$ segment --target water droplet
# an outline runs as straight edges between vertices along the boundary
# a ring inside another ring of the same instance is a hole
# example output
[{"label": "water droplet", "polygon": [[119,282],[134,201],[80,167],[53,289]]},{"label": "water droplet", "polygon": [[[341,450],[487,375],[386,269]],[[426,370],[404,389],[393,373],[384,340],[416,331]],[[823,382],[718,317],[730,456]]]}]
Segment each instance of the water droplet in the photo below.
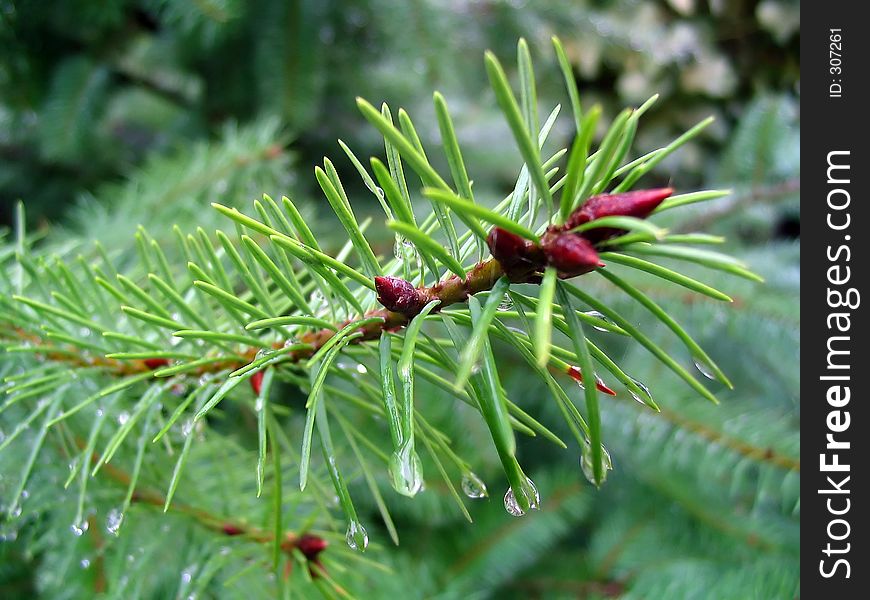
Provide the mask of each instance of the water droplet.
[{"label": "water droplet", "polygon": [[707,378],[711,380],[717,379],[714,368],[706,358],[697,355],[692,357],[692,359],[697,370]]},{"label": "water droplet", "polygon": [[181,432],[184,437],[186,437],[190,434],[193,429],[194,424],[192,419],[187,419],[183,424],[181,428]]},{"label": "water droplet", "polygon": [[260,348],[255,355],[254,361],[255,360],[257,360],[265,358],[271,355],[274,352],[270,349],[264,348]]},{"label": "water droplet", "polygon": [[30,492],[26,489],[23,489],[21,493],[21,498],[22,500],[26,500],[30,496]]},{"label": "water droplet", "polygon": [[73,523],[70,527],[70,529],[75,536],[81,536],[88,530],[89,526],[89,522],[83,517],[82,519],[78,521]]},{"label": "water droplet", "polygon": [[255,402],[255,411],[259,413],[263,411],[265,402],[264,403],[264,399],[260,396],[258,396]]},{"label": "water droplet", "polygon": [[351,521],[348,526],[346,537],[346,541],[349,547],[354,550],[365,551],[368,544],[368,535],[366,530],[362,524],[356,521]]},{"label": "water droplet", "polygon": [[398,260],[402,260],[404,255],[404,248],[403,248],[405,241],[401,236],[397,235],[395,238],[394,246],[393,247],[394,257]]},{"label": "water droplet", "polygon": [[192,580],[192,572],[195,567],[194,566],[188,567],[184,569],[181,573],[181,582],[185,585],[189,584]]},{"label": "water droplet", "polygon": [[91,336],[92,332],[90,328],[86,327],[81,327],[79,330],[79,335],[82,337],[87,337]]},{"label": "water droplet", "polygon": [[102,408],[97,408],[96,412],[95,413],[96,417],[101,418],[104,414],[104,412]]},{"label": "water droplet", "polygon": [[[540,506],[540,497],[537,488],[531,480],[526,478],[525,482],[517,492],[510,486],[504,496],[504,506],[508,513],[516,517],[520,517],[526,514],[526,509],[523,508],[523,504],[527,505],[529,510],[538,509]],[[520,498],[516,497],[518,491]]]},{"label": "water droplet", "polygon": [[106,527],[107,532],[115,536],[118,535],[120,527],[122,524],[125,517],[124,513],[117,509],[113,509],[107,514]]},{"label": "water droplet", "polygon": [[79,564],[82,569],[87,569],[89,568],[91,563],[89,559],[85,558],[81,560]]},{"label": "water droplet", "polygon": [[129,420],[130,416],[130,415],[127,411],[123,411],[118,415],[117,420],[120,425],[124,425]]},{"label": "water droplet", "polygon": [[[600,312],[592,310],[594,311],[588,311],[584,313],[586,316],[596,318],[613,325],[613,321]],[[592,324],[593,329],[603,332],[609,332],[610,330],[606,328],[599,325]]]},{"label": "water droplet", "polygon": [[514,306],[513,300],[510,296],[506,294],[502,299],[498,307],[498,311],[509,311],[513,310]]},{"label": "water droplet", "polygon": [[367,367],[365,365],[361,364],[357,364],[356,367],[356,372],[361,375],[365,375],[368,371]]},{"label": "water droplet", "polygon": [[415,496],[421,489],[423,485],[422,465],[418,455],[411,444],[405,443],[390,456],[389,469],[392,485],[398,493],[411,497]]},{"label": "water droplet", "polygon": [[12,519],[16,519],[20,517],[22,513],[22,507],[20,503],[17,503],[9,509],[8,514]]},{"label": "water droplet", "polygon": [[595,482],[592,454],[592,447],[589,440],[584,440],[580,458],[580,463],[581,469],[588,481],[594,485],[599,486],[606,480],[607,475],[607,471],[612,470],[612,462],[609,453],[603,445],[601,445],[601,482]]},{"label": "water droplet", "polygon": [[633,399],[639,403],[645,406],[649,406],[649,400],[652,400],[652,396],[649,389],[645,384],[634,378],[630,378],[637,386],[649,399],[645,399],[633,390],[628,387],[628,390]]},{"label": "water droplet", "polygon": [[469,471],[464,473],[461,482],[461,487],[463,492],[468,498],[475,499],[483,498],[488,496],[488,491],[485,484],[475,473]]}]

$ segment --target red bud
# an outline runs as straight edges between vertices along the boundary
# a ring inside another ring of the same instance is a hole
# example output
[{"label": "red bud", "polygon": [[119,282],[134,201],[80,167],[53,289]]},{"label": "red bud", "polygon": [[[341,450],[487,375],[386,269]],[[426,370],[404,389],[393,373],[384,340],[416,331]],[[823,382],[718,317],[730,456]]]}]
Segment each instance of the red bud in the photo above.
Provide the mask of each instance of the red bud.
[{"label": "red bud", "polygon": [[327,541],[317,536],[309,534],[304,534],[298,541],[296,546],[300,551],[308,560],[312,560],[316,559],[319,553],[326,549],[328,545]]},{"label": "red bud", "polygon": [[249,380],[252,389],[254,393],[259,396],[261,391],[263,378],[265,373],[263,370],[256,372]]},{"label": "red bud", "polygon": [[629,216],[639,218],[645,218],[667,198],[673,194],[673,188],[659,188],[661,189],[643,190],[613,194],[603,194],[591,197],[584,204],[572,217],[569,222],[570,228],[574,228],[584,223],[606,216]]},{"label": "red bud", "polygon": [[494,227],[490,232],[487,238],[487,243],[491,253],[511,280],[515,282],[527,282],[535,278],[534,273],[542,268],[545,259],[539,246],[532,242],[499,227]]},{"label": "red bud", "polygon": [[542,246],[549,264],[557,268],[562,278],[577,276],[591,271],[599,266],[603,266],[595,249],[589,241],[578,235],[570,233],[552,233],[545,235]]},{"label": "red bud", "polygon": [[148,358],[143,361],[146,367],[151,370],[155,370],[161,367],[164,367],[170,364],[168,359],[164,358]]},{"label": "red bud", "polygon": [[386,308],[391,311],[400,313],[410,316],[416,315],[425,305],[420,293],[411,283],[401,278],[385,276],[374,277],[379,302]]},{"label": "red bud", "polygon": [[492,255],[502,266],[506,270],[520,263],[525,253],[525,240],[519,236],[499,227],[494,227],[490,232],[487,238],[487,243]]},{"label": "red bud", "polygon": [[242,534],[243,530],[239,526],[229,523],[222,525],[222,532],[226,535],[230,536],[234,536]]},{"label": "red bud", "polygon": [[[566,373],[573,379],[580,384],[584,383],[581,370],[578,366],[569,366]],[[600,391],[611,396],[615,396],[617,393],[607,386],[602,381],[598,380],[596,382],[596,388]]]},{"label": "red bud", "polygon": [[[648,216],[667,198],[673,194],[673,188],[662,188],[649,190],[640,190],[624,193],[596,195],[588,199],[581,208],[573,213],[566,224],[564,229],[573,229],[585,223],[607,216],[628,216],[642,219]],[[586,231],[582,235],[593,242],[599,241],[624,233],[624,230],[609,228],[600,228]]]}]

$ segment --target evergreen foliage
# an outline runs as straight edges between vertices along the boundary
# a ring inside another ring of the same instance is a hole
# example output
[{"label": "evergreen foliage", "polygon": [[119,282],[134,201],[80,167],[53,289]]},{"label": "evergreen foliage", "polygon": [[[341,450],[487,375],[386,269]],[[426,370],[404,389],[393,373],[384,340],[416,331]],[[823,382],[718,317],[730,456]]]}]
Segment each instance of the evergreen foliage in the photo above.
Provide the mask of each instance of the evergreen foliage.
[{"label": "evergreen foliage", "polygon": [[[743,262],[710,249],[723,238],[684,229],[705,216],[697,204],[725,197],[726,192],[685,192],[665,200],[651,220],[609,215],[577,225],[570,220],[593,195],[641,186],[645,174],[700,133],[707,120],[662,148],[638,154],[631,146],[656,98],[615,117],[598,144],[591,143],[601,110],[581,104],[570,67],[563,70],[576,137],[565,149],[545,145],[560,109],[541,119],[529,47],[518,46],[519,85],[513,87],[495,55],[486,55],[487,75],[523,161],[513,193],[496,204],[476,190],[444,98],[434,96],[440,146],[404,111],[358,101],[363,116],[383,136],[384,156],[367,161],[342,144],[350,168],[324,159],[315,179],[337,220],[315,221],[289,198],[256,200],[249,208],[218,204],[210,214],[178,215],[200,229],[131,228],[166,208],[175,196],[235,198],[286,186],[286,161],[274,120],[227,132],[222,141],[150,163],[130,184],[103,190],[130,213],[93,202],[80,209],[71,232],[44,239],[20,225],[3,238],[2,318],[4,390],[0,465],[5,537],[41,561],[38,592],[53,597],[273,596],[278,595],[465,597],[511,585],[516,594],[648,597],[791,597],[798,593],[796,566],[799,514],[798,395],[793,373],[798,314],[790,308],[799,279],[781,265],[795,262],[797,250],[787,244],[765,248],[752,258],[766,285]],[[772,104],[757,108],[760,136],[738,135],[721,180],[742,179],[742,156],[780,158],[779,180],[792,176]],[[571,282],[548,241],[561,227],[582,230],[607,265]],[[384,213],[395,247],[372,245],[372,220],[356,216],[340,173],[357,173]],[[493,226],[522,239],[529,253],[544,252],[548,260],[522,276],[490,256]],[[171,15],[206,47],[221,40],[197,12]],[[56,85],[100,86],[100,76],[83,64]],[[228,20],[239,7],[230,2],[196,5]],[[347,243],[330,248],[319,232],[339,226]],[[412,283],[412,306],[399,283],[391,307],[387,279]],[[724,337],[733,348],[717,345],[716,363],[699,348]],[[509,512],[531,514],[514,521],[499,507],[504,487]],[[99,231],[96,248],[73,234]],[[411,529],[424,515],[428,530],[420,537]],[[739,312],[716,300],[740,299]],[[463,278],[474,295],[455,292]],[[757,348],[760,335],[777,353]],[[155,560],[176,569],[154,569]]]}]

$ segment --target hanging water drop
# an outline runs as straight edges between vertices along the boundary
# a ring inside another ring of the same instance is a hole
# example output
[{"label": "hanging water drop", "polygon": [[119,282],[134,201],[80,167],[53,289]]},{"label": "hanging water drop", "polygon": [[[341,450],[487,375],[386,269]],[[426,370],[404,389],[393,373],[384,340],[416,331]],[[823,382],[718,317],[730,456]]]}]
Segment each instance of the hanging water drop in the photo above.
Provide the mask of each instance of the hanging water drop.
[{"label": "hanging water drop", "polygon": [[[518,491],[522,496],[528,506],[529,510],[534,510],[539,508],[540,504],[540,497],[537,488],[531,480],[527,478]],[[517,492],[510,486],[504,496],[504,506],[508,513],[516,517],[520,517],[526,515],[526,510],[523,509],[521,501],[517,498]]]},{"label": "hanging water drop", "polygon": [[405,240],[400,235],[396,235],[394,244],[393,249],[394,253],[394,257],[398,260],[403,260],[404,254],[404,246]]},{"label": "hanging water drop", "polygon": [[89,527],[89,522],[83,518],[75,522],[70,526],[70,530],[71,530],[73,534],[80,537],[87,531]]},{"label": "hanging water drop", "polygon": [[469,471],[464,473],[461,482],[461,487],[463,492],[468,498],[475,499],[483,498],[488,496],[488,491],[485,484],[475,473]]},{"label": "hanging water drop", "polygon": [[130,414],[126,411],[122,411],[118,416],[117,418],[119,425],[123,425],[129,420],[130,416]]},{"label": "hanging water drop", "polygon": [[106,531],[112,535],[117,536],[121,526],[125,517],[124,513],[117,509],[113,509],[107,514],[106,525]]},{"label": "hanging water drop", "polygon": [[368,370],[366,366],[360,363],[356,365],[356,372],[361,375],[364,375],[368,373]]},{"label": "hanging water drop", "polygon": [[366,530],[362,524],[356,521],[351,521],[348,526],[346,537],[346,541],[349,547],[354,550],[358,550],[364,552],[368,544],[368,535]]},{"label": "hanging water drop", "polygon": [[713,365],[705,358],[696,354],[692,359],[694,364],[698,371],[711,381],[717,379]]},{"label": "hanging water drop", "polygon": [[[588,317],[596,318],[608,323],[613,323],[610,319],[600,312],[594,310],[583,313]],[[609,332],[610,330],[606,328],[595,324],[591,324],[592,328],[598,331],[605,332]]]},{"label": "hanging water drop", "polygon": [[513,310],[514,306],[513,300],[510,296],[506,294],[501,301],[498,306],[498,311],[502,312],[509,311]]},{"label": "hanging water drop", "polygon": [[394,489],[400,494],[411,497],[415,496],[421,489],[423,485],[422,465],[419,457],[411,444],[405,443],[391,455],[389,466],[389,471]]},{"label": "hanging water drop", "polygon": [[580,458],[580,466],[587,480],[594,485],[599,486],[606,480],[607,475],[607,471],[612,470],[612,462],[609,453],[603,445],[601,445],[601,480],[596,483],[594,473],[591,442],[588,440],[584,440]]},{"label": "hanging water drop", "polygon": [[263,398],[261,397],[263,396],[258,396],[255,402],[255,411],[258,413],[262,412],[264,408],[265,403]]},{"label": "hanging water drop", "polygon": [[194,425],[193,419],[188,419],[182,424],[181,432],[184,437],[190,436],[189,435],[193,429]]},{"label": "hanging water drop", "polygon": [[79,564],[82,569],[87,569],[89,568],[91,563],[89,559],[85,558],[81,560]]},{"label": "hanging water drop", "polygon": [[648,399],[645,399],[638,394],[629,387],[628,390],[633,399],[639,403],[645,406],[649,406],[649,402],[652,401],[652,396],[649,389],[645,384],[634,378],[630,378],[633,383],[646,395]]}]

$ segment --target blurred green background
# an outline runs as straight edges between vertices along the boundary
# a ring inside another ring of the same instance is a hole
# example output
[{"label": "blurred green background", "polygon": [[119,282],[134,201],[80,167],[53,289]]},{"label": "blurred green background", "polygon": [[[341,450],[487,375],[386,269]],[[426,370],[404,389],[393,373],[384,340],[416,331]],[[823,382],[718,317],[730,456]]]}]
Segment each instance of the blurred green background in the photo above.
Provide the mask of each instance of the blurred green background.
[{"label": "blurred green background", "polygon": [[[401,545],[377,556],[396,571],[365,580],[363,597],[403,597],[411,585],[419,597],[470,597],[789,598],[798,596],[799,503],[799,172],[799,3],[784,0],[556,1],[418,0],[396,1],[174,0],[0,0],[0,222],[11,224],[15,200],[24,199],[30,226],[48,232],[47,243],[79,245],[97,238],[113,249],[131,248],[136,226],[143,223],[156,238],[170,237],[172,225],[212,228],[219,220],[208,202],[244,206],[263,193],[292,196],[331,250],[342,244],[311,172],[326,154],[335,160],[358,215],[372,214],[375,249],[388,254],[393,238],[380,227],[379,209],[337,144],[339,137],[361,157],[383,154],[382,140],[356,111],[355,96],[409,110],[425,145],[440,141],[430,95],[437,88],[449,102],[478,197],[501,198],[512,190],[520,160],[487,83],[482,52],[490,48],[509,66],[519,37],[527,38],[534,55],[541,115],[568,101],[550,44],[552,34],[562,38],[577,77],[583,105],[602,104],[605,124],[626,105],[638,105],[657,92],[661,98],[641,121],[632,157],[657,149],[709,114],[718,118],[712,127],[660,165],[642,186],[669,184],[684,192],[703,187],[733,188],[733,196],[660,220],[672,229],[728,235],[728,249],[752,264],[768,281],[763,286],[692,272],[735,296],[733,306],[696,303],[651,279],[646,290],[674,314],[733,378],[735,391],[720,391],[722,407],[706,406],[656,368],[641,350],[611,342],[607,348],[650,386],[664,411],[657,416],[622,398],[604,407],[605,438],[616,468],[602,491],[592,491],[573,458],[536,440],[522,443],[521,457],[544,495],[544,510],[530,520],[507,520],[496,489],[490,502],[474,508],[475,525],[466,525],[436,489],[411,502],[395,502]],[[51,553],[0,542],[0,596],[21,598],[52,586],[39,578],[52,568]],[[517,402],[556,424],[561,419],[518,365],[504,383]],[[446,407],[438,418],[473,458],[479,429]],[[550,138],[556,148],[568,145],[573,134],[570,119],[561,119]],[[643,324],[651,320],[642,310],[612,295],[620,310]],[[479,455],[481,476],[499,473],[493,456]],[[182,566],[167,557],[166,568],[176,573]]]}]

